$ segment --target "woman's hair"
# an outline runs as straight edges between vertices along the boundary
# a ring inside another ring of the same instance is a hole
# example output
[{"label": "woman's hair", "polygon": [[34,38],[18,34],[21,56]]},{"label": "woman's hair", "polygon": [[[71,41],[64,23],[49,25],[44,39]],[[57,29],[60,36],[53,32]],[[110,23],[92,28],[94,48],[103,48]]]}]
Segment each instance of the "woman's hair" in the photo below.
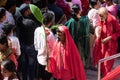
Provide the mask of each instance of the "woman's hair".
[{"label": "woman's hair", "polygon": [[16,72],[16,68],[15,63],[11,60],[8,59],[4,61],[0,64],[4,67],[4,68],[10,72]]},{"label": "woman's hair", "polygon": [[65,0],[68,2],[72,2],[72,0]]},{"label": "woman's hair", "polygon": [[24,3],[20,5],[19,10],[23,16],[23,14],[24,14],[26,10],[30,9],[29,5],[30,4]]},{"label": "woman's hair", "polygon": [[5,8],[1,7],[0,10],[0,20],[4,15],[5,17],[6,12]]},{"label": "woman's hair", "polygon": [[79,14],[80,8],[78,4],[73,4],[72,9],[72,17],[76,20],[78,20],[77,16],[78,12]]},{"label": "woman's hair", "polygon": [[6,5],[4,6],[6,10],[9,10],[12,6],[16,5],[16,0],[7,0]]},{"label": "woman's hair", "polygon": [[97,5],[98,0],[91,0],[90,3],[90,4],[93,9],[95,5]]},{"label": "woman's hair", "polygon": [[47,12],[43,14],[44,19],[43,22],[46,26],[48,24],[53,21],[54,21],[54,13],[50,11],[47,11]]},{"label": "woman's hair", "polygon": [[8,43],[7,36],[3,35],[1,35],[0,38],[0,44],[4,44],[2,45],[7,44],[8,46]]},{"label": "woman's hair", "polygon": [[12,29],[13,31],[15,27],[15,26],[11,24],[7,23],[5,24],[4,24],[2,28],[3,32],[3,35],[4,33],[7,37],[8,36]]},{"label": "woman's hair", "polygon": [[31,3],[37,6],[41,9],[46,7],[47,5],[47,1],[45,0],[31,0]]},{"label": "woman's hair", "polygon": [[54,4],[56,1],[57,0],[48,0],[48,4]]}]

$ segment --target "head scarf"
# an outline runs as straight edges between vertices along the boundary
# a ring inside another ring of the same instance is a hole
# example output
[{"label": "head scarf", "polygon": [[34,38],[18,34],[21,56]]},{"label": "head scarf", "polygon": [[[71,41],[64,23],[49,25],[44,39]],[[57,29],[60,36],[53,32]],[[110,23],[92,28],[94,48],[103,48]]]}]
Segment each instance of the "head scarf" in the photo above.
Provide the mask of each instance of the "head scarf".
[{"label": "head scarf", "polygon": [[[52,75],[56,78],[58,78],[62,79],[62,76],[68,76],[68,74],[65,74],[65,75],[58,73],[62,71],[60,69],[61,65],[63,66],[65,70],[69,70],[68,71],[71,76],[68,77],[70,77],[69,80],[73,78],[73,79],[78,80],[86,80],[85,72],[84,69],[81,58],[78,51],[72,38],[69,32],[69,31],[66,26],[61,26],[59,27],[58,27],[60,31],[62,31],[65,35],[65,40],[64,51],[64,55],[63,53],[64,57],[63,55],[61,60],[61,55],[59,54],[63,51],[62,50],[58,50],[62,47],[61,45],[62,43],[60,41],[56,40],[56,42],[53,48],[53,50],[50,56],[50,60],[48,68],[49,73],[50,72],[54,74]],[[67,78],[66,80],[68,80]],[[65,65],[62,65],[63,64]]]}]

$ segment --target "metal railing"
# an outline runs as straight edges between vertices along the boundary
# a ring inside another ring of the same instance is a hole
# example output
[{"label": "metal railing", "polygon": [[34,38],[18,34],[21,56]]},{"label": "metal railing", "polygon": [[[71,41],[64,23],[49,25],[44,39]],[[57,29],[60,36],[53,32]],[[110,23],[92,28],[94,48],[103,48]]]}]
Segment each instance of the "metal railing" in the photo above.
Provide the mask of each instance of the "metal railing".
[{"label": "metal railing", "polygon": [[117,53],[117,54],[104,58],[99,60],[98,65],[98,80],[101,80],[101,69],[100,66],[101,68],[101,63],[106,61],[120,57],[120,53]]}]

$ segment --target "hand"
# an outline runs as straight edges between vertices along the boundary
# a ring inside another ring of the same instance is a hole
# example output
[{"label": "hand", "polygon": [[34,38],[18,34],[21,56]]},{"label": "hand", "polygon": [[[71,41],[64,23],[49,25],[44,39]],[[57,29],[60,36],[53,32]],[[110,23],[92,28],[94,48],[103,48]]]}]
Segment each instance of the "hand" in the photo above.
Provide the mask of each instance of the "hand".
[{"label": "hand", "polygon": [[95,28],[95,34],[98,39],[101,35],[101,28],[102,27],[98,26]]},{"label": "hand", "polygon": [[111,36],[107,36],[109,37],[103,39],[102,42],[104,44],[108,42],[112,37]]},{"label": "hand", "polygon": [[45,32],[47,36],[50,34],[49,30],[45,29]]}]

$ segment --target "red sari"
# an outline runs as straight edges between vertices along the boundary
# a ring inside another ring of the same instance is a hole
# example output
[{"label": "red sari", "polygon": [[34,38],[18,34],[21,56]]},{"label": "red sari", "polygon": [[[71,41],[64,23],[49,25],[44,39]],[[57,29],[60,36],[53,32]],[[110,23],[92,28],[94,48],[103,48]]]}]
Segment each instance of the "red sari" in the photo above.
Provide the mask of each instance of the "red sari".
[{"label": "red sari", "polygon": [[[107,20],[105,22],[99,21],[98,25],[100,26],[102,30],[101,33],[101,37],[98,39],[96,39],[95,45],[93,53],[93,59],[94,57],[93,61],[93,64],[96,65],[100,59],[105,58],[112,55],[117,53],[118,44],[117,41],[119,35],[120,37],[120,27],[116,18],[110,14],[108,14]],[[114,63],[114,60],[109,60],[111,61],[106,61],[101,64],[101,71],[104,77],[108,72],[110,72],[111,69]],[[106,43],[104,44],[101,42],[104,38],[109,37],[107,36],[112,36],[112,39]]]},{"label": "red sari", "polygon": [[54,78],[60,79],[63,80],[69,80],[73,79],[78,80],[86,80],[86,77],[84,69],[81,58],[78,51],[72,38],[67,28],[68,27],[62,26],[60,27],[65,34],[66,41],[64,46],[61,42],[57,40],[54,46],[52,53],[51,53],[49,62],[48,71],[52,73]]},{"label": "red sari", "polygon": [[89,5],[89,0],[81,0],[82,6],[82,14],[81,15],[83,16],[87,15],[90,8]]},{"label": "red sari", "polygon": [[110,72],[104,77],[103,76],[102,80],[119,80],[120,76],[120,66],[117,66],[115,69]]}]

